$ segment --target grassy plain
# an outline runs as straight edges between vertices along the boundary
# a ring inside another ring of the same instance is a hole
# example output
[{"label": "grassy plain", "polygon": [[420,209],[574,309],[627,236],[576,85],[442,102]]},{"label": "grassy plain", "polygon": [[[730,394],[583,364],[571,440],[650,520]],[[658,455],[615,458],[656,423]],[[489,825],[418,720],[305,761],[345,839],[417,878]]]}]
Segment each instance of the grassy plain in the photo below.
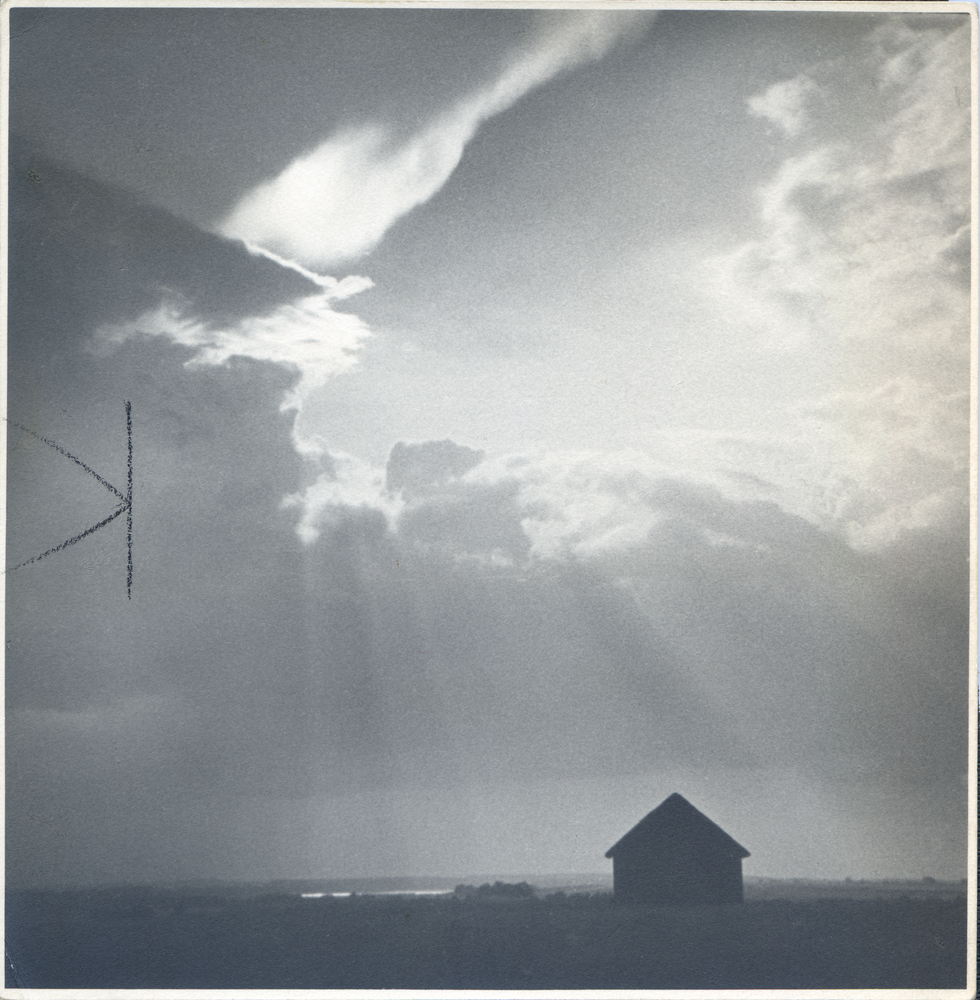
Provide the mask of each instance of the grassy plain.
[{"label": "grassy plain", "polygon": [[617,905],[608,894],[554,893],[523,898],[374,896],[302,898],[294,890],[260,893],[218,888],[130,888],[52,892],[7,892],[7,986],[42,988],[171,988],[502,989],[950,988],[966,986],[966,900],[962,887],[760,881],[749,886],[745,905],[726,907],[645,907]]}]

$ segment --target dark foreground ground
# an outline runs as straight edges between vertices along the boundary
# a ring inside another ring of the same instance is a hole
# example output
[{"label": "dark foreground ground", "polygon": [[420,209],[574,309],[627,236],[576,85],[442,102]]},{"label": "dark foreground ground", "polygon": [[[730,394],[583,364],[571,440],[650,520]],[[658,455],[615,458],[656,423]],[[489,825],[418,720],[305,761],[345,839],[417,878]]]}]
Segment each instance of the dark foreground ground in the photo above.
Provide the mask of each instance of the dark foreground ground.
[{"label": "dark foreground ground", "polygon": [[248,897],[184,890],[121,889],[66,892],[9,892],[7,900],[7,988],[400,988],[404,989],[909,988],[965,987],[966,983],[966,897],[935,894],[885,894],[878,898],[757,898],[730,908],[650,908],[615,905],[607,894],[520,898],[368,897],[301,899],[294,893]]}]

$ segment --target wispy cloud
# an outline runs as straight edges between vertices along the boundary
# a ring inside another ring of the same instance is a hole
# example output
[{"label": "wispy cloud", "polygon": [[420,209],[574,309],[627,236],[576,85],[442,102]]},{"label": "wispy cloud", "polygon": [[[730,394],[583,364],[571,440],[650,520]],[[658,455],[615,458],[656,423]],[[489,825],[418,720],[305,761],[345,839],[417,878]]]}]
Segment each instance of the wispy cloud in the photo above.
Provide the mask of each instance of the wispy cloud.
[{"label": "wispy cloud", "polygon": [[[497,79],[461,98],[408,141],[396,143],[387,129],[371,123],[334,135],[312,152],[295,160],[280,176],[248,193],[219,227],[220,234],[243,242],[247,252],[295,272],[324,291],[281,306],[267,314],[247,317],[229,326],[211,326],[196,316],[193,303],[169,294],[157,307],[125,322],[102,326],[96,333],[95,343],[110,347],[135,336],[162,336],[197,351],[186,363],[190,367],[223,365],[235,356],[270,362],[298,372],[299,379],[283,400],[281,410],[300,413],[309,394],[356,363],[356,352],[371,331],[357,315],[337,311],[332,304],[371,287],[371,279],[352,275],[339,280],[317,269],[357,256],[372,248],[399,217],[431,198],[448,180],[480,125],[563,71],[603,57],[618,41],[638,36],[650,24],[653,12],[610,13],[589,11],[544,18],[531,42],[509,58]],[[324,475],[309,495],[311,509],[321,513],[337,500],[353,466],[348,462],[340,476]],[[326,450],[324,443],[303,435],[296,420],[293,432],[294,447],[306,457],[323,456]],[[300,533],[310,539],[316,533],[305,514]]]},{"label": "wispy cloud", "polygon": [[[956,85],[969,76],[969,27],[949,33],[911,30],[895,19],[869,36],[858,97],[851,93],[856,83],[831,64],[812,68],[824,97],[810,118],[804,147],[793,149],[773,178],[759,190],[761,234],[718,262],[726,312],[786,343],[795,339],[881,341],[912,350],[943,350],[968,343],[969,310],[967,246],[969,204],[970,116],[966,101],[955,101]],[[798,94],[808,89],[797,80],[770,89],[750,101],[750,108],[794,130]]]},{"label": "wispy cloud", "polygon": [[370,123],[336,133],[311,152],[297,158],[277,177],[247,193],[218,228],[223,235],[241,239],[317,268],[356,258],[374,247],[393,223],[439,191],[459,164],[464,150],[482,123],[511,107],[524,96],[564,71],[603,58],[618,41],[638,36],[651,22],[654,12],[607,12],[585,11],[547,17],[534,41],[508,61],[497,79],[462,98],[405,142],[397,142],[389,129]]},{"label": "wispy cloud", "polygon": [[824,63],[810,68],[805,77],[773,87],[749,101],[750,110],[780,123],[795,139],[780,167],[758,191],[759,227],[754,237],[712,262],[714,284],[727,327],[785,354],[795,352],[814,369],[850,368],[835,393],[817,391],[786,420],[786,436],[795,469],[804,470],[809,502],[801,508],[812,521],[840,533],[857,549],[882,549],[908,534],[952,521],[967,504],[970,308],[969,268],[970,116],[966,101],[955,98],[969,74],[969,24],[957,30],[915,30],[899,18],[890,18],[867,37],[858,67]]},{"label": "wispy cloud", "polygon": [[371,279],[363,276],[351,275],[341,279],[313,271],[292,260],[283,257],[271,251],[247,241],[243,241],[247,251],[254,256],[269,260],[284,268],[291,270],[330,293],[330,298],[343,299],[374,286]]},{"label": "wispy cloud", "polygon": [[748,102],[749,109],[752,114],[772,121],[784,129],[787,134],[792,136],[798,134],[804,126],[806,121],[805,107],[807,99],[818,89],[815,83],[808,77],[802,74],[795,78],[774,84],[763,93],[751,97]]}]

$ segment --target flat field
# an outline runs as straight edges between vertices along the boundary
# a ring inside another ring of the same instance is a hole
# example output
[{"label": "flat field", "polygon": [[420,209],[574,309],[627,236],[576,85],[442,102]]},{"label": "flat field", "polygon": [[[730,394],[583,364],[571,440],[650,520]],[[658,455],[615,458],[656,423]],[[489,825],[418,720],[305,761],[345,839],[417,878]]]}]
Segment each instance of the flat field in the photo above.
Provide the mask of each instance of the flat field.
[{"label": "flat field", "polygon": [[167,889],[7,892],[7,986],[42,988],[222,988],[501,989],[950,988],[966,986],[966,894],[933,892],[856,891],[848,893],[796,893],[780,899],[774,889],[737,907],[650,908],[617,905],[607,894],[557,894],[517,899],[387,896],[305,899],[292,892],[261,895]]}]

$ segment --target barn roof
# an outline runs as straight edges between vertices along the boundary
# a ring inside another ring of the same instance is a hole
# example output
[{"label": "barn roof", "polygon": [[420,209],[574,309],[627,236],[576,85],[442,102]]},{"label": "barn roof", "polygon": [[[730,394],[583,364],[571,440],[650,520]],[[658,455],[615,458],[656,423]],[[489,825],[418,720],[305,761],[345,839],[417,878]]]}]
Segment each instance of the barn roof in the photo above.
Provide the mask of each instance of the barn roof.
[{"label": "barn roof", "polygon": [[695,840],[706,849],[740,858],[749,857],[749,852],[678,793],[673,793],[631,829],[605,853],[605,857],[610,858],[624,847],[647,845],[672,838],[682,837],[686,840]]}]

